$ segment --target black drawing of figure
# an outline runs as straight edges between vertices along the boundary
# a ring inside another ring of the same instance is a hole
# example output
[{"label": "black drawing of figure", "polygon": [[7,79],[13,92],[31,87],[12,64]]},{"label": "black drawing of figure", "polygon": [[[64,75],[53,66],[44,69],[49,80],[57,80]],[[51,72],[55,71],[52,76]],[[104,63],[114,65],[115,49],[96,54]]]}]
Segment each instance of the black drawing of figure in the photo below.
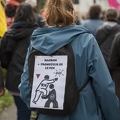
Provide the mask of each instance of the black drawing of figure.
[{"label": "black drawing of figure", "polygon": [[36,104],[36,103],[42,95],[45,96],[49,95],[48,94],[47,88],[49,85],[49,84],[53,83],[59,79],[57,78],[49,80],[49,76],[47,75],[45,75],[44,78],[38,86],[35,91],[35,95],[34,98],[32,102]]},{"label": "black drawing of figure", "polygon": [[48,99],[46,102],[44,107],[50,107],[51,102],[53,104],[53,108],[58,108],[58,103],[56,99],[56,90],[54,88],[54,84],[50,84],[49,87],[51,90],[47,96],[42,95],[43,100],[44,99]]}]

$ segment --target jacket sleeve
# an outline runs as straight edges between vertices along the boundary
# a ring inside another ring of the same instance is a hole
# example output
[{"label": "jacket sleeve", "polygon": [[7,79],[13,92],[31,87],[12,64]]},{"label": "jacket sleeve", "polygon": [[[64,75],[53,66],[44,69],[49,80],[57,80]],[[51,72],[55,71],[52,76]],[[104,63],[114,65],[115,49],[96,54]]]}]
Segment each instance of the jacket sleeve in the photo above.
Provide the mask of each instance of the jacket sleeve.
[{"label": "jacket sleeve", "polygon": [[115,87],[112,79],[103,57],[96,41],[94,38],[91,38],[91,44],[89,46],[89,52],[88,56],[89,60],[88,64],[89,68],[89,77],[90,75],[93,79],[93,85],[96,93],[97,101],[102,112],[104,117],[105,117],[105,120],[120,120],[120,114],[119,101],[116,95],[115,94]]},{"label": "jacket sleeve", "polygon": [[14,52],[16,49],[17,45],[19,42],[19,40],[14,40],[10,35],[9,37],[7,32],[6,32],[3,37],[1,41],[0,51],[1,65],[3,68],[7,68],[8,67],[11,60],[13,56]]},{"label": "jacket sleeve", "polygon": [[7,51],[8,41],[7,35],[6,34],[8,33],[5,33],[2,39],[0,49],[0,53],[1,65],[3,68],[7,68],[11,59],[12,55],[11,51]]},{"label": "jacket sleeve", "polygon": [[0,90],[3,90],[4,88],[4,81],[2,71],[0,67]]}]

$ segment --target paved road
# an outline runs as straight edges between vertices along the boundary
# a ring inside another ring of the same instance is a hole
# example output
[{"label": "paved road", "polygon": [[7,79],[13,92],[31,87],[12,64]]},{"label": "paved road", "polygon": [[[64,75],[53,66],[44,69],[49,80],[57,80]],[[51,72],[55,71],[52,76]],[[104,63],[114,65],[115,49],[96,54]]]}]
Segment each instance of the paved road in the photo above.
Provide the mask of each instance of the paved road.
[{"label": "paved road", "polygon": [[11,105],[11,106],[7,108],[1,113],[0,114],[0,120],[16,120],[17,119],[16,114],[16,108],[14,104]]},{"label": "paved road", "polygon": [[[0,114],[0,120],[17,120],[16,112],[16,108],[14,104],[11,105],[11,106],[7,108],[1,113]],[[30,120],[35,120],[35,118],[35,117],[37,117],[32,115]]]}]

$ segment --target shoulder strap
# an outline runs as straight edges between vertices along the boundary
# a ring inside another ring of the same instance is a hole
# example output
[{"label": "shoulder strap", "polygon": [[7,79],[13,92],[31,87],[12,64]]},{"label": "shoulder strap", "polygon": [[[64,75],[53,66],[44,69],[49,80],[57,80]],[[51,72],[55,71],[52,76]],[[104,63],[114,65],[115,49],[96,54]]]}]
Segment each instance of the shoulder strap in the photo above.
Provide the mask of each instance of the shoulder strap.
[{"label": "shoulder strap", "polygon": [[98,105],[99,107],[97,100],[97,98],[94,86],[93,87],[93,82],[92,77],[89,77],[89,78],[85,84],[79,89],[79,92],[81,92],[86,86],[90,81],[91,87],[95,96],[96,105],[97,113],[98,114],[99,114],[99,110]]},{"label": "shoulder strap", "polygon": [[[74,56],[73,51],[71,45],[71,43],[68,43],[68,44],[58,49],[60,51],[65,52],[66,50],[66,52],[70,58],[71,59],[74,61]],[[54,52],[53,54],[55,54]]]},{"label": "shoulder strap", "polygon": [[80,92],[86,87],[90,80],[88,79],[84,85],[79,89],[79,93]]},{"label": "shoulder strap", "polygon": [[99,115],[99,107],[97,106],[99,106],[97,101],[97,97],[95,89],[93,85],[93,81],[92,77],[89,77],[90,83],[91,83],[91,87],[95,96],[96,106],[97,111],[97,115]]}]

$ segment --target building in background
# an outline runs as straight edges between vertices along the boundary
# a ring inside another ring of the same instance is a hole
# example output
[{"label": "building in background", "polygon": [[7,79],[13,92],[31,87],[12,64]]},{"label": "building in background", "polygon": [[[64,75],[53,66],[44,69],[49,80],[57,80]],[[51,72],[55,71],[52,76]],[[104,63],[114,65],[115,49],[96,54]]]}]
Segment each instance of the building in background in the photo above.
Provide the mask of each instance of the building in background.
[{"label": "building in background", "polygon": [[[88,11],[90,6],[95,3],[101,5],[102,9],[105,10],[109,7],[109,5],[108,0],[73,0],[75,9],[76,11],[77,12],[82,15],[86,14]],[[115,0],[113,0],[113,1],[114,1]]]}]

